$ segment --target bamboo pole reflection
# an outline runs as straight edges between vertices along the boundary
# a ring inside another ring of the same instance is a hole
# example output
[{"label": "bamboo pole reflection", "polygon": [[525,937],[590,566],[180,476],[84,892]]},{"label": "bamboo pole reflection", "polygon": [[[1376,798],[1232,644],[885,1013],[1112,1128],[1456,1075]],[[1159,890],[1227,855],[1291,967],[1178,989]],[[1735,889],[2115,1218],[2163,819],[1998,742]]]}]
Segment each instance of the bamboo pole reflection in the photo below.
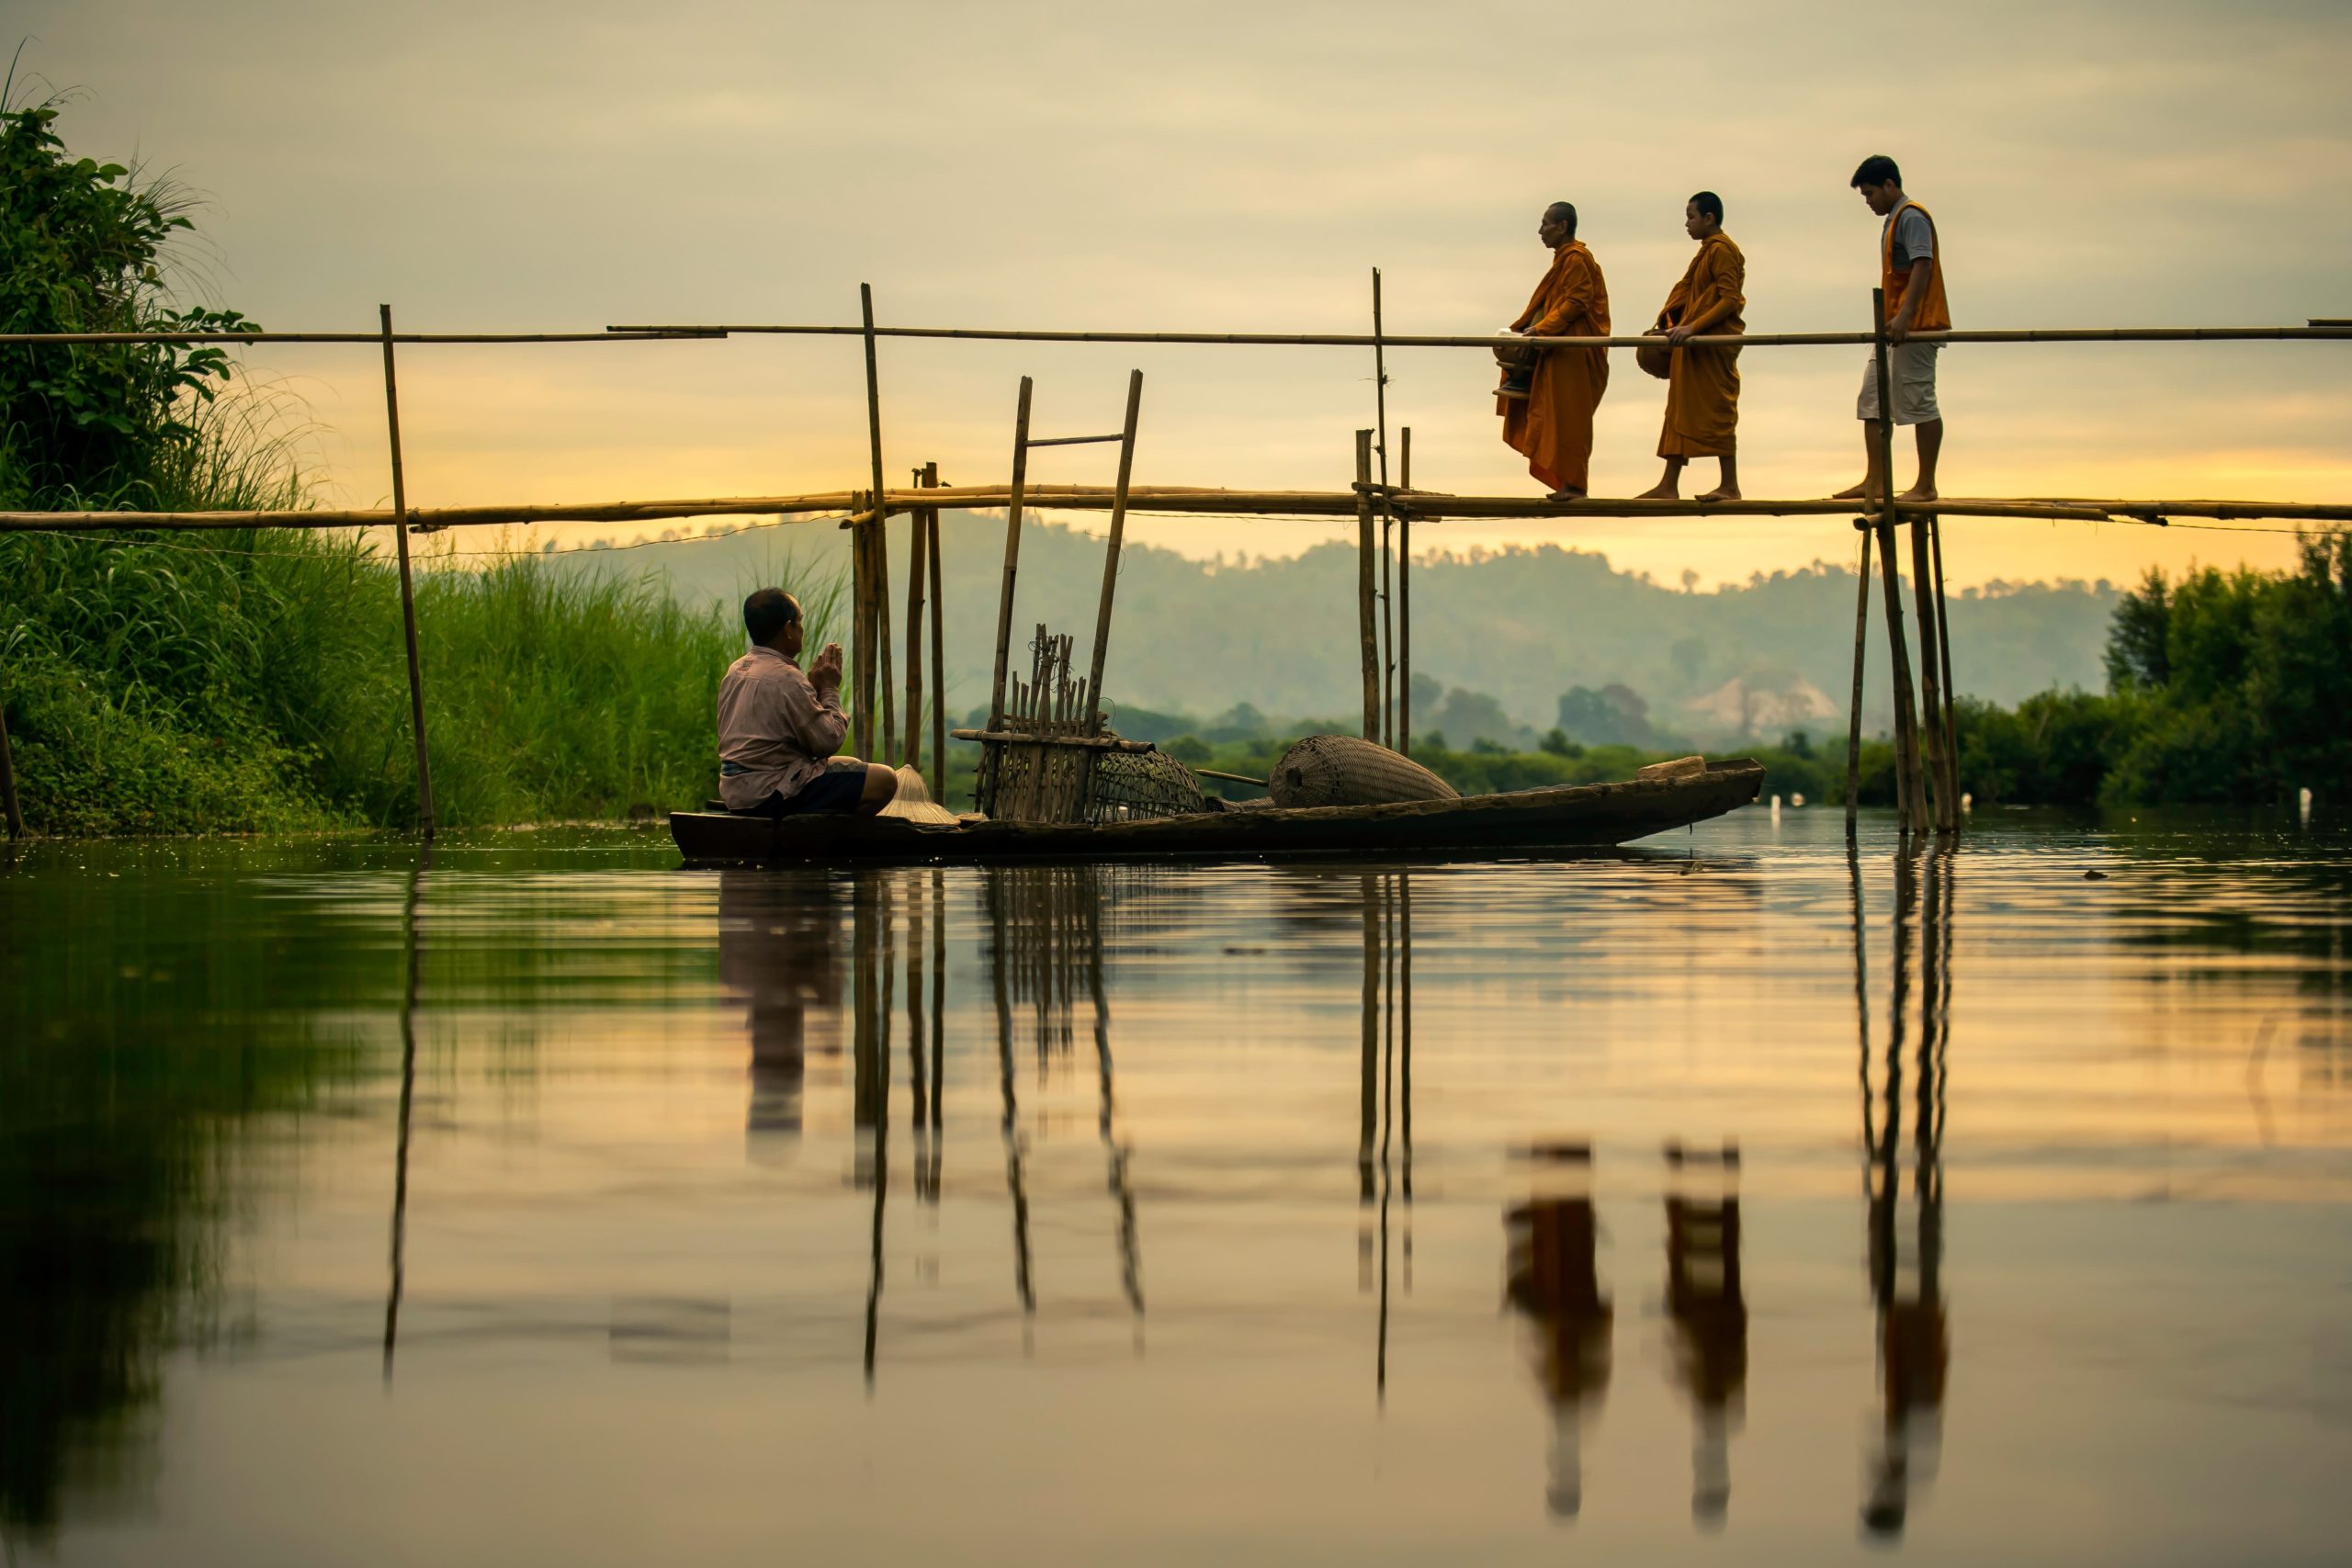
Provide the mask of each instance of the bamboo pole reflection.
[{"label": "bamboo pole reflection", "polygon": [[[1926,894],[1922,911],[1919,866],[1910,853],[1896,855],[1889,1036],[1884,1061],[1882,1123],[1865,1131],[1871,1143],[1868,1201],[1869,1270],[1877,1315],[1883,1416],[1876,1450],[1869,1457],[1870,1492],[1862,1509],[1862,1526],[1871,1536],[1893,1539],[1903,1532],[1916,1491],[1932,1482],[1939,1461],[1941,1417],[1951,1349],[1940,1270],[1943,1190],[1940,1158],[1946,1091],[1952,880],[1950,853],[1925,856]],[[1918,929],[1921,995],[1914,1084],[1911,1205],[1905,1210],[1901,1170],[1904,1070],[1910,1015],[1910,972],[1915,922]]]},{"label": "bamboo pole reflection", "polygon": [[387,1388],[391,1383],[405,1280],[405,1225],[416,1058],[415,1015],[421,984],[419,911],[424,876],[430,866],[432,852],[429,841],[420,849],[419,860],[409,874],[403,904],[402,931],[404,976],[399,1019],[401,1050],[401,1084],[398,1102],[393,1201],[389,1237],[389,1279],[381,1357],[381,1377]]},{"label": "bamboo pole reflection", "polygon": [[869,1278],[865,1323],[863,1368],[869,1390],[874,1382],[878,1342],[879,1309],[885,1275],[884,1243],[888,1172],[888,1147],[890,1031],[895,965],[894,917],[889,885],[882,874],[868,873],[858,879],[854,902],[854,958],[858,991],[854,1007],[854,1119],[859,1136],[856,1179],[870,1182],[873,1193]]},{"label": "bamboo pole reflection", "polygon": [[1016,1286],[1024,1316],[1024,1342],[1036,1307],[1031,1264],[1028,1201],[1025,1189],[1013,1072],[1009,944],[1010,922],[1006,905],[1011,895],[1004,882],[1008,873],[992,871],[987,874],[986,890],[989,923],[992,991],[997,1024],[1001,1092],[1002,1103],[1001,1129],[1004,1150],[1007,1188],[1012,1208]]}]

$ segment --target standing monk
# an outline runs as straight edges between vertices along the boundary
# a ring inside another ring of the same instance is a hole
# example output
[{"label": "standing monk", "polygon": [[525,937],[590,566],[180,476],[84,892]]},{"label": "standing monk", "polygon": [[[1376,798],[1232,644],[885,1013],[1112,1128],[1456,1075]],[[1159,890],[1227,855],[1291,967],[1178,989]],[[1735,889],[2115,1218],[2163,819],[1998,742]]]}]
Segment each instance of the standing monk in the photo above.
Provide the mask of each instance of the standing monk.
[{"label": "standing monk", "polygon": [[[1506,443],[1529,459],[1530,474],[1551,488],[1551,501],[1580,500],[1587,493],[1594,414],[1608,383],[1607,350],[1597,347],[1540,347],[1526,344],[1496,351],[1506,373],[1497,399]],[[1588,247],[1576,240],[1577,212],[1565,200],[1548,206],[1539,222],[1539,239],[1555,253],[1553,263],[1510,332],[1530,336],[1607,336],[1611,327],[1603,275]]]},{"label": "standing monk", "polygon": [[[1911,333],[1951,330],[1935,224],[1928,213],[1902,191],[1899,167],[1890,156],[1873,155],[1860,164],[1850,180],[1874,214],[1882,216],[1882,276],[1889,351],[1889,375],[1896,423],[1915,425],[1918,468],[1916,485],[1898,499],[1930,502],[1938,498],[1936,468],[1944,430],[1935,391],[1939,344],[1906,341]],[[1891,477],[1882,472],[1879,434],[1882,414],[1873,358],[1866,367],[1857,415],[1864,422],[1867,472],[1863,482],[1838,493],[1838,499],[1860,498],[1891,484]]]},{"label": "standing monk", "polygon": [[1662,479],[1644,499],[1678,498],[1680,472],[1690,457],[1713,456],[1720,459],[1721,483],[1699,501],[1738,500],[1736,461],[1736,405],[1740,383],[1736,347],[1690,346],[1687,340],[1696,335],[1744,333],[1744,254],[1722,229],[1724,204],[1715,193],[1702,190],[1686,203],[1686,231],[1701,243],[1683,276],[1671,292],[1653,328],[1667,335],[1670,357],[1669,389],[1657,455],[1666,460]]}]

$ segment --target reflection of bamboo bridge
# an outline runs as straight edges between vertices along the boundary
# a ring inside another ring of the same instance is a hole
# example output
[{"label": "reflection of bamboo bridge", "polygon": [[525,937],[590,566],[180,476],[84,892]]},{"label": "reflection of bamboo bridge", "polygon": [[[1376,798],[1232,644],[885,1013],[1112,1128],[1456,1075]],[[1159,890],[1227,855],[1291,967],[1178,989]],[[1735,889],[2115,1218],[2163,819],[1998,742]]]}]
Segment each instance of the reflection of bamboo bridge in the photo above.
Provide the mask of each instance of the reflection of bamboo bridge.
[{"label": "reflection of bamboo bridge", "polygon": [[[435,830],[408,535],[447,527],[588,522],[620,524],[738,515],[836,521],[852,529],[853,668],[859,751],[870,761],[901,749],[908,765],[920,767],[925,556],[932,588],[933,786],[944,791],[945,766],[937,533],[943,508],[1007,508],[1009,530],[994,682],[1001,693],[1023,508],[1109,511],[1111,547],[1093,662],[1096,701],[1123,521],[1129,508],[1161,514],[1357,519],[1358,604],[1364,736],[1410,754],[1410,532],[1414,521],[1849,516],[1863,533],[1846,791],[1850,837],[1858,777],[1871,547],[1880,553],[1891,664],[1898,809],[1903,830],[1956,835],[1960,826],[1956,733],[1939,527],[1945,516],[2162,524],[2172,518],[2352,522],[2352,504],[2224,500],[1967,498],[1917,504],[1894,498],[1702,501],[1596,498],[1573,502],[1441,493],[1412,487],[1408,427],[1395,483],[1390,483],[1385,358],[1388,350],[1642,346],[1654,338],[1395,334],[1385,331],[1378,270],[1374,271],[1372,333],[1086,332],[876,325],[870,288],[862,287],[861,325],[624,325],[595,333],[396,333],[389,306],[380,307],[379,332],[0,333],[0,345],[374,344],[382,348],[392,483],[390,508],[274,512],[0,512],[0,532],[390,527],[396,540],[422,834]],[[395,375],[395,345],[697,342],[754,335],[854,336],[864,340],[870,468],[865,489],[807,494],[413,509],[407,504]],[[1023,475],[1027,448],[1117,439],[1110,436],[1031,438],[1024,377],[1009,485],[938,488],[935,463],[917,471],[919,489],[886,485],[877,353],[879,339],[1371,349],[1374,357],[1376,426],[1357,432],[1353,484],[1337,491],[1129,485],[1141,373],[1132,376],[1117,486],[1027,485]],[[1938,344],[2160,344],[2352,341],[2352,322],[2315,320],[2307,326],[1976,330],[1911,333],[1911,341]],[[905,744],[896,749],[886,519],[910,514]],[[1693,345],[1743,347],[1872,346],[1883,408],[1888,377],[1883,304],[1874,290],[1870,331],[1699,335]],[[1917,703],[1894,552],[1895,526],[1909,525],[1918,650]],[[12,836],[22,831],[5,724],[0,722],[0,804]],[[1891,423],[1879,422],[1880,468],[1892,491]]]}]

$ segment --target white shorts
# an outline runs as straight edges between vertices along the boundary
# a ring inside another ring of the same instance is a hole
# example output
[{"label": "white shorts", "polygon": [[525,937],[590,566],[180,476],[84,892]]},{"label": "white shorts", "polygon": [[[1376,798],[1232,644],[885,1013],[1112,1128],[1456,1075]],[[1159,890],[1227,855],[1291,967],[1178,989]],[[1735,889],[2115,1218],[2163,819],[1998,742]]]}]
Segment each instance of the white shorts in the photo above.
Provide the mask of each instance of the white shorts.
[{"label": "white shorts", "polygon": [[[1906,342],[1889,348],[1889,377],[1893,390],[1896,424],[1916,424],[1940,420],[1936,392],[1937,356],[1941,344]],[[1858,418],[1867,421],[1881,418],[1874,356],[1865,364],[1861,390],[1858,402]]]}]

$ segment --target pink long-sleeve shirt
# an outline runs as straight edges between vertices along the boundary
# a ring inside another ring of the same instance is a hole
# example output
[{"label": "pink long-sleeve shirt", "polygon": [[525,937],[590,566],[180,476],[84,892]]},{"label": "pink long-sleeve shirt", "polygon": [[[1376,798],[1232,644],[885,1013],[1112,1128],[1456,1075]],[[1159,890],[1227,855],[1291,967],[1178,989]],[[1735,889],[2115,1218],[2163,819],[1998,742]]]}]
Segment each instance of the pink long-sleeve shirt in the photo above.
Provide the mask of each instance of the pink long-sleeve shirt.
[{"label": "pink long-sleeve shirt", "polygon": [[771,648],[754,647],[734,662],[721,678],[717,705],[721,798],[729,809],[748,809],[775,792],[789,797],[821,774],[845,736],[848,722],[836,687],[820,694],[797,665]]}]

